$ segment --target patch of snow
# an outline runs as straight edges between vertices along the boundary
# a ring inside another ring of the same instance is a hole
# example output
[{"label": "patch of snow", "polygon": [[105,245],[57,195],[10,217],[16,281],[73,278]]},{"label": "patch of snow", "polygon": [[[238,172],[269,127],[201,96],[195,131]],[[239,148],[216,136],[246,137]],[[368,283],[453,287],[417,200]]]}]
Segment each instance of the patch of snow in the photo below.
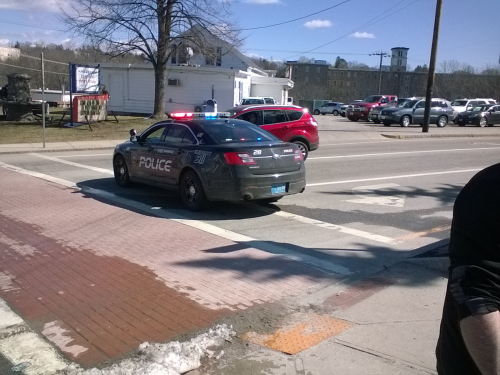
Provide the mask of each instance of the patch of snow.
[{"label": "patch of snow", "polygon": [[140,345],[138,349],[138,356],[132,359],[127,359],[104,369],[94,369],[84,370],[76,365],[71,365],[64,371],[68,375],[180,375],[197,368],[201,366],[201,359],[204,357],[219,359],[223,354],[222,349],[217,356],[215,348],[223,345],[225,341],[231,341],[236,334],[229,325],[223,324],[210,329],[207,333],[202,334],[186,342],[181,343],[176,341],[165,344],[150,344],[146,342]]}]

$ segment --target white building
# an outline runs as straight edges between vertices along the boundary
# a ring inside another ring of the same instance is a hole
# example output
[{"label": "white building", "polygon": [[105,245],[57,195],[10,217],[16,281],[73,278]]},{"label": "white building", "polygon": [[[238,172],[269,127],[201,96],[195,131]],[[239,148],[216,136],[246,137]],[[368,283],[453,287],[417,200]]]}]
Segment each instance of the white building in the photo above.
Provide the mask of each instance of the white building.
[{"label": "white building", "polygon": [[[206,101],[212,99],[217,101],[217,111],[224,111],[240,103],[242,98],[250,96],[261,96],[272,97],[279,103],[286,103],[288,98],[288,90],[293,88],[293,82],[286,78],[276,78],[261,70],[249,59],[232,46],[199,27],[193,31],[203,33],[204,40],[212,47],[205,50],[204,54],[198,53],[189,47],[176,47],[177,51],[172,56],[168,66],[165,99],[165,112],[204,110],[203,106]],[[152,113],[154,105],[154,70],[152,64],[129,64],[125,65],[107,64],[100,64],[101,84],[105,85],[110,97],[108,109],[117,112],[144,113]]]}]

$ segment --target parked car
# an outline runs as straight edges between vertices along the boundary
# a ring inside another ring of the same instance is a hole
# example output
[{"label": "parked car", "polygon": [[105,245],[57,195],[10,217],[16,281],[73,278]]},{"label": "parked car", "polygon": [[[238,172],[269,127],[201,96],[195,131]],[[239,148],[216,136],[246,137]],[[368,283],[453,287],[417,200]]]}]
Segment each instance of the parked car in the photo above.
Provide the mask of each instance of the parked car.
[{"label": "parked car", "polygon": [[493,126],[496,124],[500,124],[500,105],[483,104],[473,108],[469,111],[462,112],[457,115],[456,122],[459,126],[464,126],[468,124],[472,124],[481,127],[489,126]]},{"label": "parked car", "polygon": [[[415,99],[411,100],[408,100],[393,108],[384,108],[381,112],[380,119],[386,127],[394,123],[398,123],[403,127],[407,127],[411,124],[423,124],[424,120],[425,103],[425,99]],[[439,127],[445,127],[449,121],[454,119],[453,110],[449,101],[439,98],[431,98],[430,123],[434,123]]]},{"label": "parked car", "polygon": [[467,111],[473,108],[483,104],[497,104],[495,100],[490,98],[478,98],[470,99],[465,98],[461,99],[457,99],[451,102],[451,104],[457,116],[460,113]]},{"label": "parked car", "polygon": [[389,102],[387,105],[383,106],[375,106],[371,108],[368,117],[369,120],[374,122],[375,124],[379,124],[381,123],[380,116],[381,111],[385,108],[391,108],[396,107],[400,104],[408,100],[415,99],[424,99],[421,97],[415,97],[411,98],[399,98],[396,100]]},{"label": "parked car", "polygon": [[348,107],[346,112],[346,116],[349,120],[353,121],[357,121],[361,119],[368,120],[368,115],[371,108],[375,106],[383,106],[389,103],[389,102],[397,100],[397,97],[394,95],[372,95],[359,102],[351,103]]},{"label": "parked car", "polygon": [[264,104],[268,104],[273,105],[271,104],[276,104],[274,99],[271,97],[249,97],[247,98],[243,98],[240,105],[253,105]]},{"label": "parked car", "polygon": [[[343,118],[344,117],[346,116],[346,112],[349,105],[350,104],[343,104],[340,108],[340,114]],[[364,100],[353,100],[355,101],[351,103],[354,103],[361,102]]]},{"label": "parked car", "polygon": [[337,117],[340,113],[340,107],[345,103],[335,102],[327,102],[329,103],[324,103],[321,107],[314,109],[313,113],[316,115],[322,114],[321,115],[331,114]]},{"label": "parked car", "polygon": [[258,200],[275,201],[284,196],[303,192],[306,186],[305,169],[302,153],[296,145],[283,142],[268,132],[248,122],[230,118],[228,113],[224,119],[211,113],[173,113],[171,121],[161,121],[148,128],[140,136],[132,129],[130,140],[119,145],[115,148],[113,156],[113,168],[116,183],[124,188],[134,182],[157,186],[179,192],[183,205],[190,210],[195,211],[203,209],[209,201],[237,201]]},{"label": "parked car", "polygon": [[248,121],[253,123],[268,131],[283,141],[294,143],[298,146],[302,153],[304,160],[307,159],[309,152],[317,149],[319,145],[318,125],[307,109],[297,106],[263,105],[255,106],[236,107],[229,110],[232,118]]}]

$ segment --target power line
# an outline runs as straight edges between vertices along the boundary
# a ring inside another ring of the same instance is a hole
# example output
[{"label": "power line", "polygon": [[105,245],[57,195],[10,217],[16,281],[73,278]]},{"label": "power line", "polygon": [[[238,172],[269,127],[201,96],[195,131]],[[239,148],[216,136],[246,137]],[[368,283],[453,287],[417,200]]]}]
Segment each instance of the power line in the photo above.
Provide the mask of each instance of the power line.
[{"label": "power line", "polygon": [[[23,69],[40,72],[42,71],[40,69],[30,68],[19,66],[9,64],[1,63],[0,64],[1,65],[17,68],[19,69]],[[65,75],[69,76],[69,74],[67,73],[63,73],[55,72],[45,71],[45,73],[50,73],[54,74]]]},{"label": "power line", "polygon": [[[55,61],[45,59],[42,61],[47,62],[49,62],[63,65],[67,66],[69,64],[67,63],[66,63]],[[41,60],[39,59],[41,58],[28,55],[20,54],[20,56],[28,58],[31,58],[37,60]]]},{"label": "power line", "polygon": [[49,30],[56,31],[65,32],[65,30],[57,29],[41,26],[25,23],[13,21],[3,20],[5,19],[0,19],[0,22],[18,25],[44,29]]},{"label": "power line", "polygon": [[312,13],[305,16],[282,22],[265,26],[256,27],[252,28],[248,28],[236,30],[237,31],[245,31],[263,29],[282,25],[290,23],[307,18],[314,15],[319,14],[337,7],[350,1],[352,0],[346,0],[342,2],[330,7],[324,9],[317,12]]}]

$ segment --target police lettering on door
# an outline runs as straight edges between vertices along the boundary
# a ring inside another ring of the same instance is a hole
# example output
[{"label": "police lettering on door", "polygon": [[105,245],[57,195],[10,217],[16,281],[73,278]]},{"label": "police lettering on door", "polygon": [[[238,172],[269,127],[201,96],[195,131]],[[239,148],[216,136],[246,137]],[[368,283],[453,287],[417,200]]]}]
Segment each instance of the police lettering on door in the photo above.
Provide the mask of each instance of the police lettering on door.
[{"label": "police lettering on door", "polygon": [[143,167],[147,169],[159,170],[160,171],[170,172],[170,165],[172,162],[172,160],[159,159],[148,157],[141,156],[140,159],[139,164],[139,168]]}]

